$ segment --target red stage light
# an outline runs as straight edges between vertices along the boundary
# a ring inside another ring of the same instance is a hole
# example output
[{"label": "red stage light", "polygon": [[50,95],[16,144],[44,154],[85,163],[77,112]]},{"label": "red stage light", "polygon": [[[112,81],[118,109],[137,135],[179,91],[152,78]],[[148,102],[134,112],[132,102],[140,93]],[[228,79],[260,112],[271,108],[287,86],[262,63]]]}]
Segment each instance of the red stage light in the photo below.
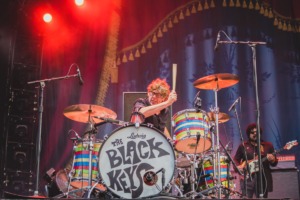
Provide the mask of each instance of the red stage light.
[{"label": "red stage light", "polygon": [[84,4],[84,0],[75,0],[75,4],[78,6],[82,6]]},{"label": "red stage light", "polygon": [[43,16],[43,18],[44,22],[49,23],[52,21],[52,15],[48,13],[45,13]]}]

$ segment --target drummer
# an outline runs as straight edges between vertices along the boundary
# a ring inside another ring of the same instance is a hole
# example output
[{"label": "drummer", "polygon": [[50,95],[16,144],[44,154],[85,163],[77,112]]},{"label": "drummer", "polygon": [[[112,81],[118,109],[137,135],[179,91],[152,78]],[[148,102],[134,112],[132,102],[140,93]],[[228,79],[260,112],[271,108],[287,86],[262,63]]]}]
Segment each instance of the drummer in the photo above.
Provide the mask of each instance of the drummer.
[{"label": "drummer", "polygon": [[168,107],[172,105],[177,99],[177,95],[174,90],[170,91],[170,87],[165,79],[157,78],[150,83],[147,87],[147,98],[140,98],[135,101],[131,117],[131,122],[136,122],[136,114],[138,113],[139,116],[141,116],[143,125],[148,123],[153,124],[153,126],[165,134],[168,139],[172,140],[171,136],[166,126],[167,120],[170,114],[169,108]]}]

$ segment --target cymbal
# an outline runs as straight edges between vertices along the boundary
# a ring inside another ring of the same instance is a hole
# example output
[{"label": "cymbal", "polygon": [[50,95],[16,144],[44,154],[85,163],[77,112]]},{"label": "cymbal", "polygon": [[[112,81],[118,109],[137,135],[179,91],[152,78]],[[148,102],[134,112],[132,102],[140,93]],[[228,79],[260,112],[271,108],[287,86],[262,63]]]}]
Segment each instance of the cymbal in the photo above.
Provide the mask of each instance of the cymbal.
[{"label": "cymbal", "polygon": [[219,74],[214,74],[203,77],[198,79],[193,83],[194,87],[201,89],[212,90],[218,90],[224,88],[229,87],[239,82],[239,79],[237,75],[226,73],[221,73]]},{"label": "cymbal", "polygon": [[116,119],[117,115],[115,112],[109,109],[98,105],[84,104],[79,104],[75,105],[72,105],[65,108],[63,112],[64,116],[72,120],[79,122],[87,123],[92,122],[98,123],[103,121],[103,120],[95,118],[94,117],[94,116],[106,118]]},{"label": "cymbal", "polygon": [[[219,116],[218,121],[219,123],[223,123],[227,122],[230,118],[228,114],[220,112],[219,111]],[[215,120],[215,113],[211,112],[208,112],[207,115],[208,115],[209,121],[210,121],[214,122]]]}]

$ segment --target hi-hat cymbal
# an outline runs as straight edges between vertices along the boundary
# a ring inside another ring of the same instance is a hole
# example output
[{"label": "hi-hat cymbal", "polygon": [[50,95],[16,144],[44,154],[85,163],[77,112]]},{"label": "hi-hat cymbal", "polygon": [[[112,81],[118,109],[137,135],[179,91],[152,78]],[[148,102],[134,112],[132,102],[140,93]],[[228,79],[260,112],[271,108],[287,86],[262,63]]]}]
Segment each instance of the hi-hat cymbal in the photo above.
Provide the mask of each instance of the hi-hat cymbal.
[{"label": "hi-hat cymbal", "polygon": [[200,78],[193,83],[194,87],[201,89],[212,90],[218,90],[224,88],[229,87],[239,82],[239,79],[237,75],[226,73],[222,73],[218,74],[214,74]]},{"label": "hi-hat cymbal", "polygon": [[[230,118],[228,114],[220,112],[219,113],[218,122],[221,123],[227,122]],[[207,115],[209,119],[209,121],[215,122],[215,113],[211,112],[208,112]]]},{"label": "hi-hat cymbal", "polygon": [[64,109],[63,114],[68,118],[75,121],[80,122],[86,123],[93,122],[98,123],[104,121],[102,120],[97,118],[93,118],[96,116],[98,117],[107,118],[116,119],[117,115],[115,112],[107,108],[100,106],[96,105],[84,104],[79,104],[75,105],[71,105]]}]

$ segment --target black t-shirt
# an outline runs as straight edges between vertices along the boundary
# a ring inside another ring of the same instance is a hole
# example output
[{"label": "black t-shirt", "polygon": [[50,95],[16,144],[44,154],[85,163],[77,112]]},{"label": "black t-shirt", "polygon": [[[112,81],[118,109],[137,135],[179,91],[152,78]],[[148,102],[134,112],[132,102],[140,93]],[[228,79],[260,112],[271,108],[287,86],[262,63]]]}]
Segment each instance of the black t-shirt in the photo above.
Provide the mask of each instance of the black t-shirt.
[{"label": "black t-shirt", "polygon": [[[162,110],[161,111],[157,116],[156,114],[148,117],[144,120],[143,124],[147,124],[149,123],[153,125],[154,127],[163,132],[164,132],[169,114],[169,109],[167,108]],[[151,106],[150,102],[149,102],[148,98],[140,98],[135,101],[134,106],[132,112],[139,112],[140,109],[144,107]]]}]

